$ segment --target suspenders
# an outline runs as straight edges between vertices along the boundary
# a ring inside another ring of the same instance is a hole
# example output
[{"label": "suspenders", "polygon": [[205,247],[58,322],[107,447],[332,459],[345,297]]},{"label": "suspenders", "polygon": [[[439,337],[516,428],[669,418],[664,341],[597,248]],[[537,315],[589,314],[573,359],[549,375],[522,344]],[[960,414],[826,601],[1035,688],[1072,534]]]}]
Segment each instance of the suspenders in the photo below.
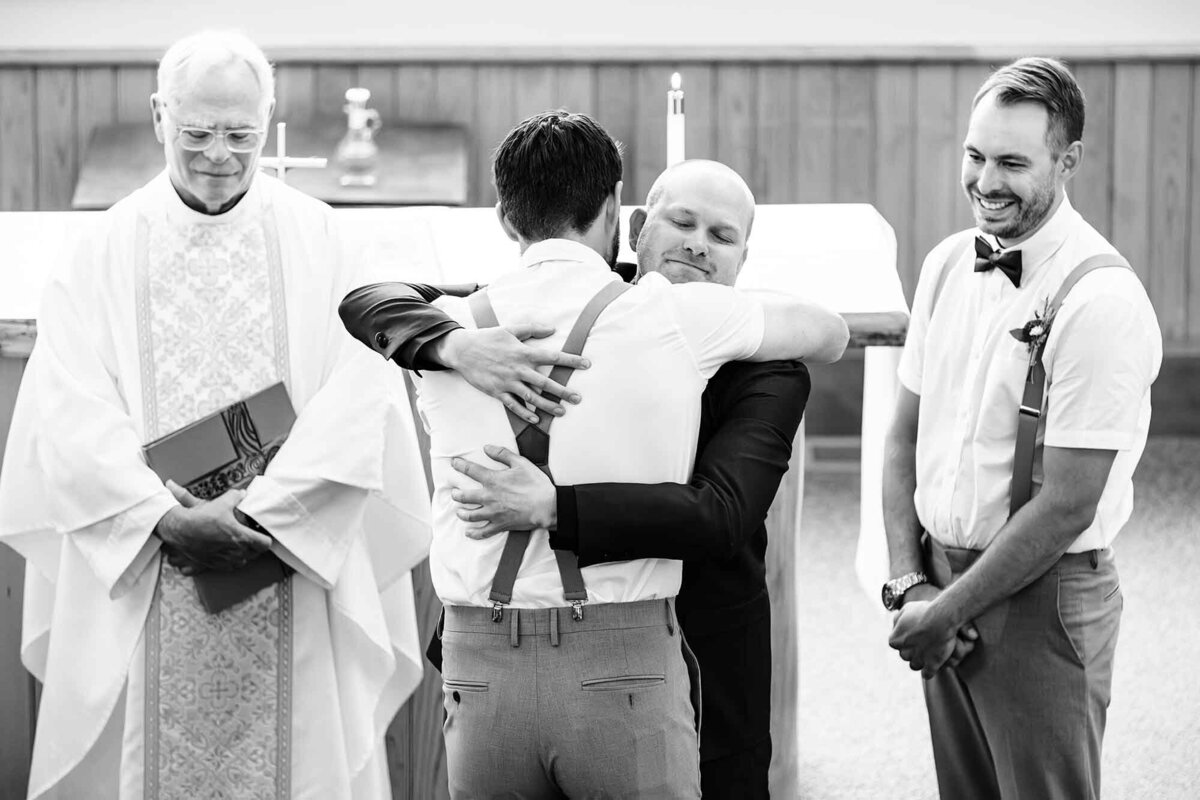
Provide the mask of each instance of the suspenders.
[{"label": "suspenders", "polygon": [[[1014,453],[1014,471],[1010,499],[1010,517],[1032,497],[1033,469],[1036,450],[1036,434],[1042,413],[1046,374],[1042,359],[1046,341],[1044,337],[1034,354],[1027,373],[1023,397],[1018,415],[1018,428]],[[1052,318],[1069,292],[1082,277],[1095,270],[1109,267],[1133,269],[1124,258],[1115,254],[1101,254],[1087,259],[1073,269],[1064,280],[1048,307],[1047,316]]]},{"label": "suspenders", "polygon": [[[1046,375],[1042,357],[1046,341],[1044,338],[1033,356],[1027,373],[1022,401],[1018,411],[1018,427],[1014,450],[1013,476],[1010,497],[1010,517],[1032,497],[1033,465],[1037,454],[1036,435],[1042,414]],[[1100,254],[1084,260],[1067,275],[1047,309],[1047,316],[1052,318],[1069,292],[1082,277],[1095,270],[1108,267],[1132,269],[1127,260],[1116,254]],[[931,317],[948,274],[955,266],[972,240],[968,235],[962,242],[954,246],[938,277],[930,312]]]},{"label": "suspenders", "polygon": [[[511,602],[513,589],[532,531],[509,531],[489,596],[493,604],[492,621],[499,622],[503,617],[503,606]],[[507,411],[507,416],[516,438],[518,451],[552,478],[548,465],[549,428],[554,416],[539,410],[537,423],[530,423]],[[614,281],[605,285],[585,306],[566,339],[562,352],[579,356],[598,315],[614,300],[629,288],[629,283]],[[583,620],[583,604],[588,597],[575,552],[554,550],[565,597],[571,607],[574,620]],[[497,327],[499,323],[485,290],[469,295],[467,303],[478,328]],[[560,365],[554,367],[548,378],[565,386],[575,370]]]}]

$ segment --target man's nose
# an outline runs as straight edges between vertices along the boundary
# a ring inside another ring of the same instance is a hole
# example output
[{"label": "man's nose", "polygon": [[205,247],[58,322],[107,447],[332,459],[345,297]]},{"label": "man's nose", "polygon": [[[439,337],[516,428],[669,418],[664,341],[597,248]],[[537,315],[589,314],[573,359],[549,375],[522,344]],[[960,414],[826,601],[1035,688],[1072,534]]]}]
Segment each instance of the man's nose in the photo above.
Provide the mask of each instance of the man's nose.
[{"label": "man's nose", "polygon": [[1000,179],[996,168],[986,161],[978,170],[978,176],[977,185],[979,193],[986,196],[1002,187],[1002,183]]},{"label": "man's nose", "polygon": [[213,140],[203,151],[206,158],[215,163],[222,163],[230,158],[232,154],[226,145],[225,139],[224,135],[214,135]]},{"label": "man's nose", "polygon": [[704,236],[701,231],[697,230],[692,232],[684,241],[684,248],[694,255],[705,256],[707,253],[707,244]]}]

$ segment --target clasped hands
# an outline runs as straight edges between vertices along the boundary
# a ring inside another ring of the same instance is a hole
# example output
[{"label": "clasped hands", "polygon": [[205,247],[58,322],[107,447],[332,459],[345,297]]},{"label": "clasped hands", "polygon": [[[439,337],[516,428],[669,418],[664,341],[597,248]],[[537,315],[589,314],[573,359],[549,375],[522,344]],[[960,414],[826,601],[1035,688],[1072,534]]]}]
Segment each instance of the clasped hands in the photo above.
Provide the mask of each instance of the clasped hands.
[{"label": "clasped hands", "polygon": [[923,678],[929,679],[946,666],[957,667],[974,649],[979,636],[973,623],[969,622],[958,628],[935,608],[932,602],[942,590],[928,584],[922,584],[907,591],[902,609],[893,615],[893,626],[888,643],[914,671],[920,670]]},{"label": "clasped hands", "polygon": [[163,542],[162,547],[167,561],[186,575],[191,576],[207,571],[231,571],[239,569],[272,546],[272,538],[249,527],[238,518],[237,504],[246,496],[244,490],[230,490],[210,501],[201,500],[172,481],[167,481],[166,485],[180,505],[171,509],[156,525],[155,532]]}]

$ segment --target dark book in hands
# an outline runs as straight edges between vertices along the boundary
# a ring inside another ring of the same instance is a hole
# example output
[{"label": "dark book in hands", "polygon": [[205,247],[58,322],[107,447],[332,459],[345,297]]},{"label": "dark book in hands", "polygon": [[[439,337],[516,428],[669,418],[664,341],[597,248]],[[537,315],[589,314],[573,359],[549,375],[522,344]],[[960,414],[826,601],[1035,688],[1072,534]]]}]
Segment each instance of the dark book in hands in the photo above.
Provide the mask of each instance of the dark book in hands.
[{"label": "dark book in hands", "polygon": [[[148,464],[163,481],[170,479],[201,500],[211,500],[232,489],[244,489],[255,476],[261,475],[287,438],[296,418],[286,387],[280,382],[145,445],[143,449]],[[196,574],[194,580],[200,601],[210,613],[216,613],[236,604],[289,575],[292,571],[269,551],[250,561],[240,569],[229,572],[209,571]]]}]

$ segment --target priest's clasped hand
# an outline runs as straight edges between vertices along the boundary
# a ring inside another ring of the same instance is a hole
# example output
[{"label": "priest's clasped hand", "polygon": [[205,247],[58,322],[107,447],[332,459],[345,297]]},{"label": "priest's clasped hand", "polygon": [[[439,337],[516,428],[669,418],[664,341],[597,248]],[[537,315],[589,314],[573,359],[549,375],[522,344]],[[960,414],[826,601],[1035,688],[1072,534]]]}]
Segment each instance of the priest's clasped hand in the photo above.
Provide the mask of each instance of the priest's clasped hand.
[{"label": "priest's clasped hand", "polygon": [[457,471],[475,481],[475,486],[452,489],[451,498],[460,505],[456,512],[459,519],[477,524],[467,530],[467,537],[478,540],[511,530],[529,530],[545,532],[556,526],[556,490],[549,477],[530,461],[504,447],[486,445],[483,450],[489,458],[504,465],[505,469],[493,470],[463,458],[453,458],[450,465]]},{"label": "priest's clasped hand", "polygon": [[246,494],[241,490],[231,490],[210,501],[200,500],[169,480],[167,485],[180,504],[162,517],[154,531],[163,542],[163,550],[169,563],[190,576],[207,570],[228,571],[238,569],[271,547],[272,538],[237,522],[233,511]]},{"label": "priest's clasped hand", "polygon": [[[923,678],[931,678],[945,666],[956,667],[975,649],[979,634],[971,622],[959,629],[939,612],[930,599],[906,598],[903,607],[894,617],[893,629],[889,638],[889,645],[898,652],[914,671],[920,669]],[[935,597],[937,590],[929,587]]]},{"label": "priest's clasped hand", "polygon": [[531,422],[537,422],[537,409],[560,417],[566,410],[551,398],[541,396],[542,391],[577,405],[582,397],[547,377],[537,368],[558,365],[585,370],[591,365],[586,359],[555,350],[527,345],[525,340],[546,338],[554,333],[554,327],[530,323],[474,330],[456,329],[435,342],[438,360],[461,375],[472,386],[490,396],[499,399],[514,415]]}]

